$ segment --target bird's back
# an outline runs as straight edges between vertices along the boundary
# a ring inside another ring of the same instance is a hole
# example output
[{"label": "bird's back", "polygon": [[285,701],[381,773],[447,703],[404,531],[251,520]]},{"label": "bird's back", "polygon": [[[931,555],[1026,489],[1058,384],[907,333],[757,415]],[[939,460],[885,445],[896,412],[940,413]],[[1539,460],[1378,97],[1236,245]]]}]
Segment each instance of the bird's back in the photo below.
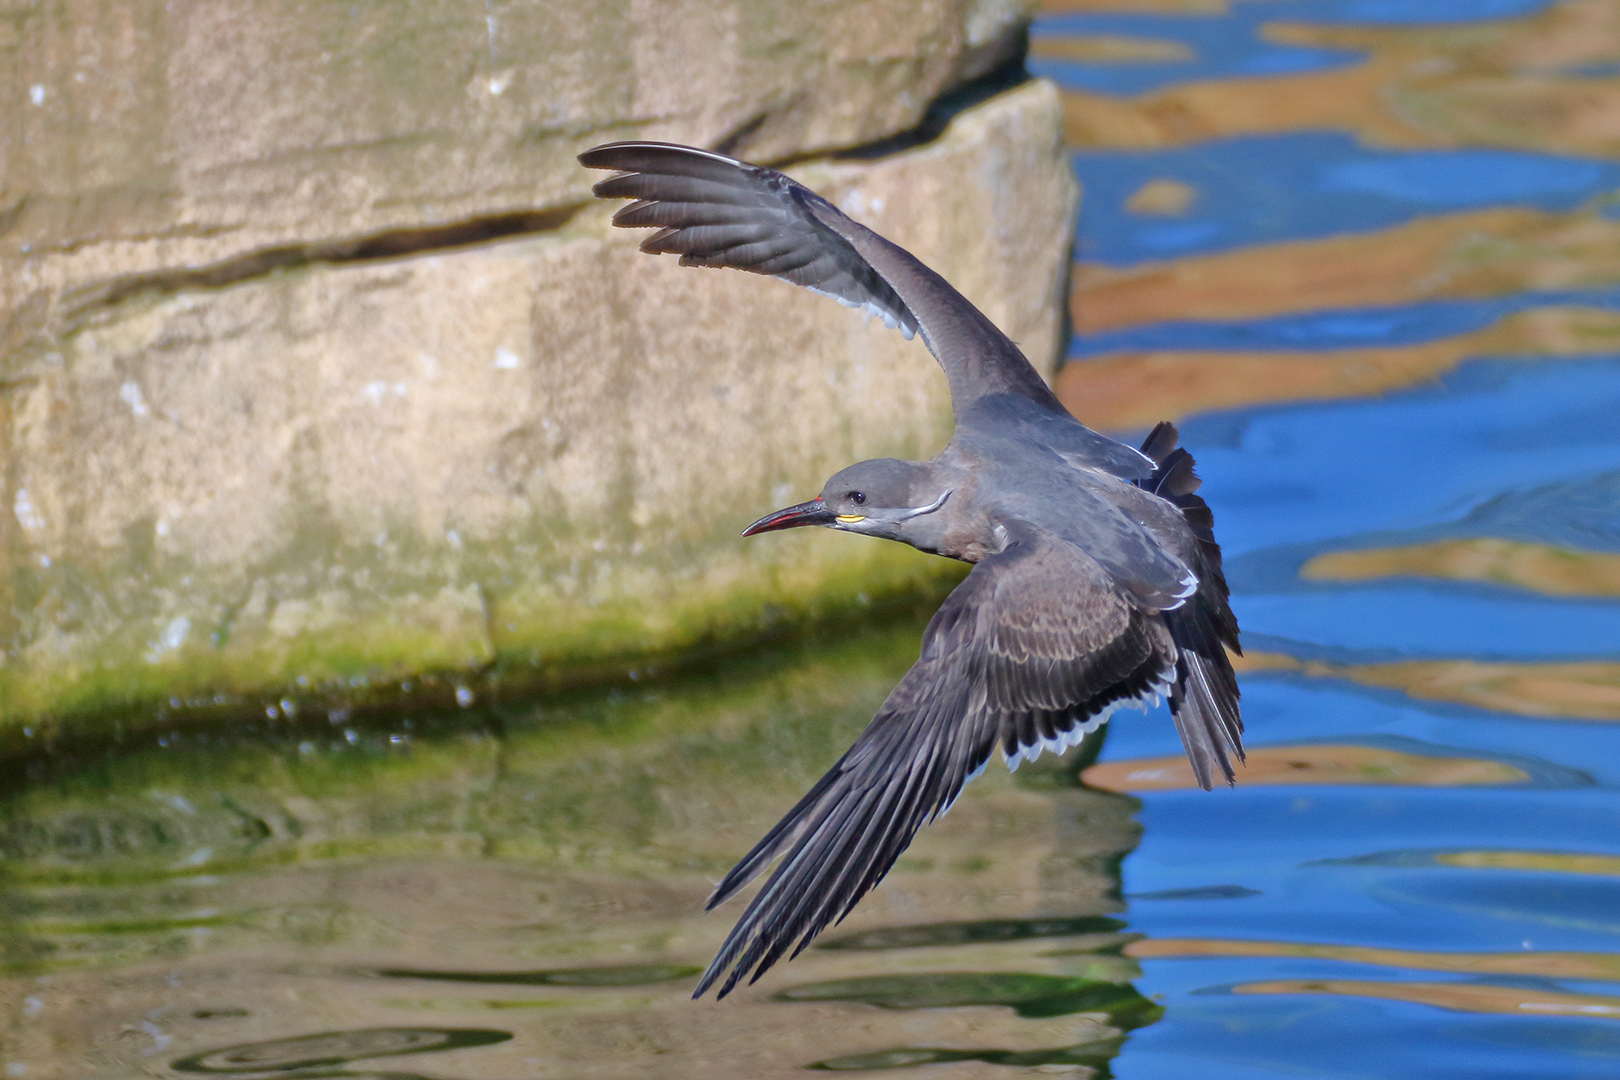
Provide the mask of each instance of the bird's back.
[{"label": "bird's back", "polygon": [[1142,606],[1161,610],[1178,605],[1196,586],[1196,577],[1185,558],[1197,542],[1176,507],[1114,473],[1107,465],[1116,460],[1131,464],[1131,459],[1110,453],[1110,447],[1124,447],[1066,417],[1025,414],[1014,423],[1004,422],[1007,409],[968,414],[958,428],[946,455],[960,455],[974,478],[972,497],[993,520],[1022,520],[1080,548],[1104,567],[1120,588]]}]

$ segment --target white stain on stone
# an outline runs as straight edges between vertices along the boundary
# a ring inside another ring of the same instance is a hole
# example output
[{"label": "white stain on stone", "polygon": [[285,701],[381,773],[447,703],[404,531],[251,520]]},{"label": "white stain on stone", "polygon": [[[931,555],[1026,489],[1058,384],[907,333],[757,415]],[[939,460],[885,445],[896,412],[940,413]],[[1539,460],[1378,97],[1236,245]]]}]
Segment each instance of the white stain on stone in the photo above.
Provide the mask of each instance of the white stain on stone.
[{"label": "white stain on stone", "polygon": [[33,531],[43,528],[47,522],[39,515],[31,501],[30,494],[26,488],[19,488],[14,497],[13,512],[20,525],[26,530]]},{"label": "white stain on stone", "polygon": [[195,804],[181,795],[164,792],[155,789],[148,792],[148,797],[155,801],[168,806],[180,813],[188,815],[194,815],[198,812]]},{"label": "white stain on stone", "polygon": [[494,366],[499,369],[511,370],[519,367],[520,361],[516,353],[504,347],[498,347],[495,352]]},{"label": "white stain on stone", "polygon": [[178,616],[170,621],[161,632],[158,639],[151,643],[145,657],[147,663],[158,663],[162,658],[164,653],[178,649],[185,641],[191,628],[190,618],[184,616]]},{"label": "white stain on stone", "polygon": [[46,89],[44,85],[35,83],[29,88],[29,97],[31,102],[36,106],[42,106],[44,102],[46,94]]},{"label": "white stain on stone", "polygon": [[144,399],[142,391],[138,383],[134,381],[126,381],[120,387],[119,396],[130,408],[135,417],[144,417],[148,415],[150,410]]},{"label": "white stain on stone", "polygon": [[178,649],[184,642],[189,633],[192,624],[187,616],[178,616],[165,627],[161,639],[162,647],[167,650]]},{"label": "white stain on stone", "polygon": [[407,393],[407,386],[404,382],[390,384],[385,381],[378,380],[366,384],[362,391],[365,397],[375,406],[379,406],[390,394],[396,397],[404,397]]}]

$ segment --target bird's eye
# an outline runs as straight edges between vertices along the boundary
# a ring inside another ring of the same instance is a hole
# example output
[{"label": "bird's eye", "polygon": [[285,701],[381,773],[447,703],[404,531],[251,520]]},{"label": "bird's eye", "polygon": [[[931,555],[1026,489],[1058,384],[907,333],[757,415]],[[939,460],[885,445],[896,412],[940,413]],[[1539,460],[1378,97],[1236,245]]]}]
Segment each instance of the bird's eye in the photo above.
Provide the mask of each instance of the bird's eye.
[{"label": "bird's eye", "polygon": [[863,505],[866,501],[866,495],[860,491],[849,492],[849,496],[854,503],[858,505]]}]

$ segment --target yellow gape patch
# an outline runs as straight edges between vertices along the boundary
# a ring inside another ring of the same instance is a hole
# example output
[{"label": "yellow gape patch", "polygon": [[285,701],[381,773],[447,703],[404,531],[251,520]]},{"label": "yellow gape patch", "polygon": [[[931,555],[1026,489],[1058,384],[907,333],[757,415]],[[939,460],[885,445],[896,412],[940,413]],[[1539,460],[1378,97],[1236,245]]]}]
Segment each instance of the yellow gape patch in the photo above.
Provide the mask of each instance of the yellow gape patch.
[{"label": "yellow gape patch", "polygon": [[836,520],[842,523],[853,523],[865,520],[865,515],[838,515]]}]

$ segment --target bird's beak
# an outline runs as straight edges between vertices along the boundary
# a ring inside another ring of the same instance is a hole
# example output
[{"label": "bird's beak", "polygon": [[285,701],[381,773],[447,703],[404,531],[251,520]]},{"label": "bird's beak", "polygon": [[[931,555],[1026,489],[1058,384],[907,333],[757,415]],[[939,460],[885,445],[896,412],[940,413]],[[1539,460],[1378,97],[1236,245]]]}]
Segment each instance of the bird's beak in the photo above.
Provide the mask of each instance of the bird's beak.
[{"label": "bird's beak", "polygon": [[837,514],[818,497],[812,500],[776,511],[763,517],[743,530],[742,536],[746,537],[766,532],[811,525],[829,525],[837,521]]}]

